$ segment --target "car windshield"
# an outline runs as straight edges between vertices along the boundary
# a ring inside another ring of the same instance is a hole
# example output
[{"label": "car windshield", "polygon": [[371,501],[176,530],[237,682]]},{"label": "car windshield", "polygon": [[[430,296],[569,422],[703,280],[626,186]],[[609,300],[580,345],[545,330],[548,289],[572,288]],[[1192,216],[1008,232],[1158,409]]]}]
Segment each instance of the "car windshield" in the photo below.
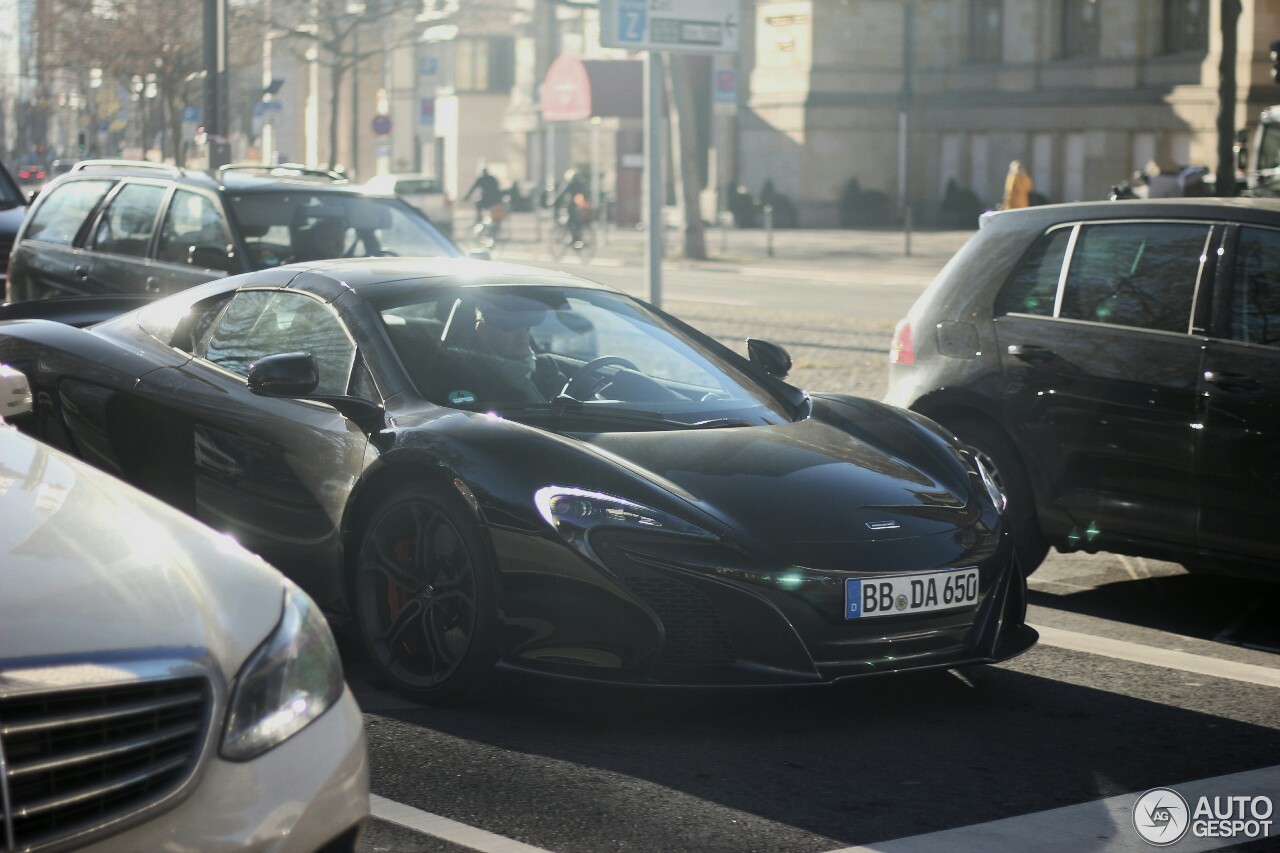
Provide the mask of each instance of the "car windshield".
[{"label": "car windshield", "polygon": [[735,426],[786,422],[788,405],[721,346],[699,338],[625,295],[589,289],[523,285],[471,287],[445,292],[400,286],[374,300],[390,340],[421,396],[441,405],[539,422],[570,422],[584,429],[646,429]]},{"label": "car windshield", "polygon": [[458,250],[415,211],[395,199],[299,189],[272,192],[232,193],[227,196],[229,209],[248,247],[251,266],[256,270],[285,264],[348,257],[419,257],[458,256]]}]

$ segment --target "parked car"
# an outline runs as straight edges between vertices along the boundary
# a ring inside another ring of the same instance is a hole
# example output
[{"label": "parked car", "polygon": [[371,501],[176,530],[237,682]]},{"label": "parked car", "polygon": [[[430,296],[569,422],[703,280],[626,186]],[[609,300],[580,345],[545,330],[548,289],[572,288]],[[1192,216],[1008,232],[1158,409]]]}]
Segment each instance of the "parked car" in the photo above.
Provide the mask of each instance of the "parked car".
[{"label": "parked car", "polygon": [[[93,467],[22,434],[0,419],[0,698],[0,756],[4,757],[0,833],[4,850],[200,850],[353,850],[369,813],[367,756],[361,714],[345,684],[334,641],[318,608],[296,585],[222,535]],[[23,374],[0,364],[0,414],[18,421],[32,417]]]},{"label": "parked car", "polygon": [[12,302],[78,294],[124,294],[165,295],[225,275],[332,257],[457,256],[461,252],[415,209],[390,195],[380,196],[349,184],[338,174],[295,167],[227,166],[214,173],[196,172],[151,162],[84,160],[45,187],[33,205],[13,249],[6,301]]},{"label": "parked car", "polygon": [[1013,559],[998,492],[975,459],[926,419],[864,399],[806,393],[782,381],[791,360],[777,344],[749,341],[750,360],[630,295],[565,274],[478,261],[382,259],[269,269],[200,286],[84,330],[38,319],[0,323],[0,357],[26,370],[42,407],[29,428],[43,439],[71,448],[232,536],[294,578],[327,609],[352,617],[381,676],[411,696],[434,702],[472,695],[483,688],[496,664],[548,676],[640,684],[818,684],[867,674],[997,661],[1026,650],[1037,636],[1025,623],[1025,582]]},{"label": "parked car", "polygon": [[453,236],[454,218],[454,199],[447,194],[437,178],[419,173],[396,173],[376,176],[368,181],[365,186],[368,191],[380,194],[394,194],[421,211],[445,234]]},{"label": "parked car", "polygon": [[0,162],[0,290],[7,283],[9,259],[14,240],[27,210],[27,199],[21,188],[2,162]]},{"label": "parked car", "polygon": [[893,341],[887,402],[912,409],[941,423],[976,450],[1006,492],[1022,564],[1030,571],[1053,545],[1062,550],[1106,551],[1178,561],[1190,567],[1276,578],[1280,547],[1274,524],[1280,516],[1280,199],[1166,199],[1045,206],[990,215],[899,324]]},{"label": "parked car", "polygon": [[42,163],[34,163],[28,162],[19,165],[17,171],[18,180],[24,183],[39,183],[45,181],[48,175],[46,166]]}]

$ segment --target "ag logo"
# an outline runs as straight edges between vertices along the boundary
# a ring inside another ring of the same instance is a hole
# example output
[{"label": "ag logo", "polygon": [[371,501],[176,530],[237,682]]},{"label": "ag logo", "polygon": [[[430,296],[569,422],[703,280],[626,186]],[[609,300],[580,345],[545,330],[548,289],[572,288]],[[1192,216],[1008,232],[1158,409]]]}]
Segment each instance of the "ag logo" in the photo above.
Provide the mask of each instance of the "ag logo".
[{"label": "ag logo", "polygon": [[1185,799],[1170,788],[1154,788],[1141,795],[1134,806],[1132,816],[1134,827],[1144,840],[1156,846],[1167,846],[1176,843],[1186,834],[1189,824],[1189,810]]}]

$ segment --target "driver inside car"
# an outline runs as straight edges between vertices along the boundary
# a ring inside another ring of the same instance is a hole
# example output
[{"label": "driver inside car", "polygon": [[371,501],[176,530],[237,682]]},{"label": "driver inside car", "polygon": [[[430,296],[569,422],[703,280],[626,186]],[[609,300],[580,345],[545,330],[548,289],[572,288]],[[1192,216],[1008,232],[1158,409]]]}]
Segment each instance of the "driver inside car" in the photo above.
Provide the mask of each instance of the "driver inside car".
[{"label": "driver inside car", "polygon": [[551,356],[533,352],[531,330],[545,319],[548,309],[544,304],[521,296],[505,296],[489,300],[479,306],[473,337],[452,350],[456,367],[455,388],[449,392],[450,402],[515,402],[544,403],[559,395],[568,380]]}]

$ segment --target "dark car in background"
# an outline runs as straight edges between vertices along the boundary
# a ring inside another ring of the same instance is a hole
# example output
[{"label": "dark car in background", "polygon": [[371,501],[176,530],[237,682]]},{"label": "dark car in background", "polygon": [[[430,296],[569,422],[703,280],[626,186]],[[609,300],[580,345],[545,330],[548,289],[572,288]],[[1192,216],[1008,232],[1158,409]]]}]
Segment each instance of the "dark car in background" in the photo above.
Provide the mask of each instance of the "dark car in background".
[{"label": "dark car in background", "polygon": [[1277,579],[1280,551],[1275,519],[1280,518],[1280,199],[1165,199],[1046,206],[987,215],[977,233],[944,269],[897,327],[891,352],[889,403],[911,408],[941,423],[976,450],[1006,491],[1023,567],[1033,570],[1051,545],[1063,550],[1105,551],[1177,561],[1190,568]]},{"label": "dark car in background", "polygon": [[10,253],[17,233],[27,210],[26,198],[21,188],[2,162],[0,162],[0,289],[6,284]]},{"label": "dark car in background", "polygon": [[392,195],[369,194],[333,173],[295,167],[229,166],[210,173],[139,161],[84,160],[43,189],[15,239],[6,302],[80,295],[165,295],[222,276],[293,263],[339,257],[456,256],[461,252],[418,211]]}]

